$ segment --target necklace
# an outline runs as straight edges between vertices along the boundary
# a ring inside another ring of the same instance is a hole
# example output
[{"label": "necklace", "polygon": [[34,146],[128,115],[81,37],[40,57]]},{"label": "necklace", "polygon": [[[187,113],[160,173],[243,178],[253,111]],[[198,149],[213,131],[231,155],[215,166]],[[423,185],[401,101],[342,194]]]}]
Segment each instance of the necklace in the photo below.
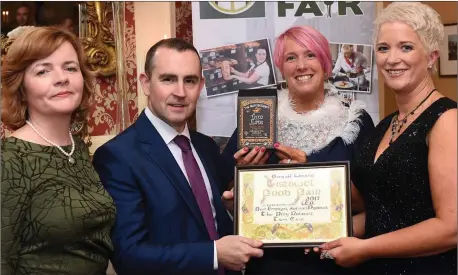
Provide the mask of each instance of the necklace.
[{"label": "necklace", "polygon": [[73,152],[74,154],[75,147],[75,143],[72,136],[71,131],[69,131],[69,135],[71,140],[72,146],[72,148],[70,152],[69,153],[65,152],[65,151],[62,147],[51,141],[47,138],[42,135],[33,125],[32,123],[26,120],[26,123],[31,127],[34,132],[38,135],[45,141],[50,144],[54,146],[61,151],[64,155],[68,157],[68,161],[72,164],[76,163],[75,162],[75,160],[72,156]]},{"label": "necklace", "polygon": [[435,89],[433,89],[417,106],[417,107],[406,115],[403,119],[399,120],[398,119],[399,114],[397,114],[393,117],[392,121],[391,130],[391,135],[389,143],[391,145],[394,141],[394,136],[398,133],[399,133],[402,128],[406,123],[409,116],[414,114],[417,109],[429,98],[434,91],[438,91]]}]

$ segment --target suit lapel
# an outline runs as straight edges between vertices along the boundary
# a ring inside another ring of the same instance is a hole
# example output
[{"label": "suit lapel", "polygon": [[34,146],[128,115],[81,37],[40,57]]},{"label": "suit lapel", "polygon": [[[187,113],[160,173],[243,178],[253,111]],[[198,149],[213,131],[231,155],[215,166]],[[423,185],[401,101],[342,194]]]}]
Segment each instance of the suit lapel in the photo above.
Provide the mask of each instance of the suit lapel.
[{"label": "suit lapel", "polygon": [[206,234],[208,234],[204,221],[197,203],[188,182],[182,172],[174,157],[160,135],[143,112],[137,120],[135,124],[137,130],[143,143],[147,144],[147,153],[153,162],[164,172],[188,206],[191,212],[199,224],[202,231]]}]

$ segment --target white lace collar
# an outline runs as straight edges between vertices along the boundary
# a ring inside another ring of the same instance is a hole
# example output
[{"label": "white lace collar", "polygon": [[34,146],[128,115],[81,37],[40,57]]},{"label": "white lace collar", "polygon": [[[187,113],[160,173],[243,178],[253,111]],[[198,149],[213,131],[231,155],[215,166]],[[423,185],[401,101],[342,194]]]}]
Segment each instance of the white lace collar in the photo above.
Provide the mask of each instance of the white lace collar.
[{"label": "white lace collar", "polygon": [[278,94],[278,138],[279,142],[288,146],[300,149],[309,154],[318,152],[336,138],[341,137],[345,144],[350,144],[354,142],[358,136],[360,129],[359,123],[360,119],[359,116],[364,107],[363,101],[353,101],[349,107],[342,104],[341,97],[337,94],[335,90],[328,90],[324,101],[317,110],[311,111],[303,114],[293,111],[293,104],[290,100],[288,94],[288,90],[280,90]]}]

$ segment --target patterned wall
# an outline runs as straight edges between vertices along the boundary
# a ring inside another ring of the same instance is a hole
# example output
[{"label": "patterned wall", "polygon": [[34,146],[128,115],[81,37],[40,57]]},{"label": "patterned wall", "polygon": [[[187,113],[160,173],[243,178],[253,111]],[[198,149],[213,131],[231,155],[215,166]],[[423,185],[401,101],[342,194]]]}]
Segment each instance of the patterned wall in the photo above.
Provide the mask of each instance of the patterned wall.
[{"label": "patterned wall", "polygon": [[[99,77],[96,79],[94,96],[88,124],[90,136],[112,135],[116,134],[115,130],[115,126],[118,121],[118,95],[116,87],[116,75],[109,77]],[[137,73],[136,54],[135,31],[135,21],[134,2],[125,2],[125,36],[124,53],[125,71],[127,75],[127,80],[128,88],[126,92],[127,106],[130,120],[129,124],[133,122],[137,117],[138,113],[137,102]],[[114,23],[110,22],[112,32]]]},{"label": "patterned wall", "polygon": [[179,38],[185,39],[187,41],[191,43],[193,42],[192,29],[192,15],[191,2],[186,2],[180,1],[175,3],[176,25],[176,37]]},{"label": "patterned wall", "polygon": [[[177,1],[179,2],[175,2],[175,11],[176,19],[175,17],[176,37],[181,38],[193,44],[192,27],[192,11],[191,6],[192,8],[191,2]],[[196,116],[195,111],[188,121],[189,128],[195,130],[196,128]]]},{"label": "patterned wall", "polygon": [[[109,77],[97,77],[94,83],[95,87],[92,106],[90,112],[88,125],[91,136],[97,136],[115,134],[115,126],[118,121],[117,112],[118,114],[118,95],[116,89],[116,75]],[[126,92],[127,106],[131,124],[138,116],[137,99],[137,71],[136,56],[134,2],[125,2],[125,56],[124,60],[126,68],[127,80],[128,87]],[[0,124],[0,137],[3,138],[11,132],[4,127],[3,123]],[[112,32],[114,29],[114,24],[112,20],[110,23]]]}]

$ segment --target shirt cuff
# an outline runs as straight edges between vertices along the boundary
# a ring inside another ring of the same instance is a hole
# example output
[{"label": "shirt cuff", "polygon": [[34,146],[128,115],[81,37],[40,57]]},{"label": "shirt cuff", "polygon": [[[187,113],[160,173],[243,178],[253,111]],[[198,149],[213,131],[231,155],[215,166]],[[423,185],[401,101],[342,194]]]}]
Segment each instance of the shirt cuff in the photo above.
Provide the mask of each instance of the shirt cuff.
[{"label": "shirt cuff", "polygon": [[233,217],[230,211],[228,210],[226,210],[228,214],[228,215],[233,222]]},{"label": "shirt cuff", "polygon": [[217,254],[216,243],[214,240],[214,262],[213,266],[214,270],[218,270],[218,263]]}]

